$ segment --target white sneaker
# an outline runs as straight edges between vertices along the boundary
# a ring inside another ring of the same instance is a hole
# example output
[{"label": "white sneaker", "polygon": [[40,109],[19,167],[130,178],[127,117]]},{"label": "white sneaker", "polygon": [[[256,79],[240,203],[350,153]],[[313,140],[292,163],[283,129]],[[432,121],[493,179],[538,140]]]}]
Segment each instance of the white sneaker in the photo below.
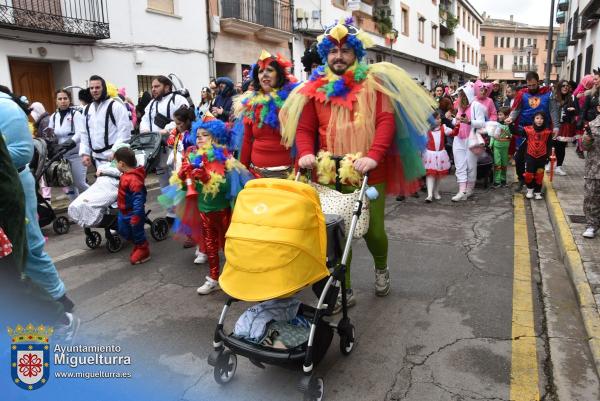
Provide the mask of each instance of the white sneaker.
[{"label": "white sneaker", "polygon": [[543,198],[541,193],[537,192],[538,193],[534,193],[534,199],[537,200],[542,200]]},{"label": "white sneaker", "polygon": [[72,343],[78,331],[80,324],[80,319],[75,314],[68,312],[64,312],[69,322],[68,324],[64,325],[60,325],[55,329],[54,333],[56,338],[58,342],[68,344]]},{"label": "white sneaker", "polygon": [[545,171],[546,173],[550,172],[550,163],[547,163],[545,166]]},{"label": "white sneaker", "polygon": [[561,166],[557,166],[555,169],[555,173],[558,175],[562,176],[566,176],[567,174],[562,168]]},{"label": "white sneaker", "polygon": [[206,263],[208,259],[206,254],[200,252],[196,252],[196,257],[194,261],[194,264],[201,264]]},{"label": "white sneaker", "polygon": [[459,191],[455,196],[450,199],[454,202],[457,202],[467,200],[468,197],[466,192],[461,192]]},{"label": "white sneaker", "polygon": [[428,196],[425,198],[425,202],[427,203],[431,203],[433,199],[432,196]]},{"label": "white sneaker", "polygon": [[220,287],[217,280],[215,280],[207,276],[206,281],[202,286],[197,289],[197,293],[200,295],[205,295],[209,294],[214,291],[219,290],[220,290]]},{"label": "white sneaker", "polygon": [[596,234],[596,230],[592,227],[587,227],[582,236],[586,238],[595,238]]},{"label": "white sneaker", "polygon": [[384,269],[379,269],[375,268],[375,292],[377,296],[385,296],[389,294],[390,288],[390,283],[389,270],[387,267]]},{"label": "white sneaker", "polygon": [[528,199],[532,199],[534,196],[534,190],[533,188],[529,188],[527,189],[526,198]]},{"label": "white sneaker", "polygon": [[435,192],[433,196],[435,200],[440,200],[442,199],[441,195],[437,192]]}]

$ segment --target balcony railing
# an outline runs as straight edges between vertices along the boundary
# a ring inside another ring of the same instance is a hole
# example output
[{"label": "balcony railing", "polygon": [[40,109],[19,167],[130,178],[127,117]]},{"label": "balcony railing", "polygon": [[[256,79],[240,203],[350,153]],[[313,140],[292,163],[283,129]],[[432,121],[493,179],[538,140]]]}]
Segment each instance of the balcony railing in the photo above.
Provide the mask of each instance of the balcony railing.
[{"label": "balcony railing", "polygon": [[44,1],[28,0],[0,0],[0,27],[21,30],[93,39],[105,39],[110,38],[108,15],[106,0],[48,0]]},{"label": "balcony railing", "polygon": [[568,34],[562,34],[558,36],[557,40],[556,49],[556,53],[558,57],[563,57],[567,56],[568,52]]},{"label": "balcony railing", "polygon": [[524,47],[513,47],[512,52],[514,54],[526,54],[530,53],[530,55],[535,56],[539,54],[539,49],[536,47],[531,46],[528,46]]},{"label": "balcony railing", "polygon": [[293,26],[293,9],[290,1],[282,0],[221,0],[221,18],[233,18],[288,32],[292,32]]},{"label": "balcony railing", "polygon": [[563,24],[565,21],[565,11],[558,11],[556,15],[556,23],[561,24]]},{"label": "balcony railing", "polygon": [[569,0],[559,0],[558,5],[558,10],[563,11],[567,11],[569,7]]},{"label": "balcony railing", "polygon": [[520,72],[537,71],[539,67],[535,64],[513,64],[512,67],[512,71],[515,72]]}]

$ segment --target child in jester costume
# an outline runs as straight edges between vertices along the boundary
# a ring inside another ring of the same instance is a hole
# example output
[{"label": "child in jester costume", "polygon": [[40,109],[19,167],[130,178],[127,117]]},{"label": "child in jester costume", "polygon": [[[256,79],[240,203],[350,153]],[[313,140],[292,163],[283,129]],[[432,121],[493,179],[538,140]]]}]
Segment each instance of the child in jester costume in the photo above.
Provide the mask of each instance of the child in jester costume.
[{"label": "child in jester costume", "polygon": [[181,232],[195,240],[206,252],[210,271],[205,283],[197,289],[198,294],[205,295],[219,289],[218,281],[219,275],[219,249],[224,248],[225,234],[229,225],[231,216],[231,204],[246,182],[251,178],[250,174],[240,162],[235,159],[229,149],[232,139],[229,131],[224,123],[207,113],[202,120],[194,121],[189,138],[197,145],[186,150],[180,169],[171,178],[172,185],[158,198],[162,205],[168,208],[173,206],[177,211],[178,219],[175,224]]},{"label": "child in jester costume", "polygon": [[[411,78],[405,71],[390,63],[365,64],[363,59],[372,43],[368,35],[352,25],[351,19],[328,28],[318,39],[318,51],[324,64],[315,70],[308,81],[302,84],[291,93],[279,114],[282,127],[282,139],[287,147],[296,146],[299,168],[312,168],[316,163],[320,183],[329,184],[335,179],[335,164],[330,163],[331,155],[344,157],[342,164],[353,166],[338,172],[344,191],[352,191],[358,181],[354,175],[369,173],[369,184],[377,188],[380,197],[370,202],[370,222],[368,232],[364,237],[374,260],[375,270],[375,291],[378,296],[386,296],[391,288],[387,258],[388,242],[384,226],[385,193],[395,194],[411,192],[419,187],[418,179],[426,174],[420,156],[426,144],[428,131],[435,102]],[[346,279],[349,305],[355,304],[348,272]],[[316,143],[321,151],[318,158],[314,155]],[[333,165],[333,175],[323,171],[330,169]],[[326,166],[318,166],[321,160]]]}]

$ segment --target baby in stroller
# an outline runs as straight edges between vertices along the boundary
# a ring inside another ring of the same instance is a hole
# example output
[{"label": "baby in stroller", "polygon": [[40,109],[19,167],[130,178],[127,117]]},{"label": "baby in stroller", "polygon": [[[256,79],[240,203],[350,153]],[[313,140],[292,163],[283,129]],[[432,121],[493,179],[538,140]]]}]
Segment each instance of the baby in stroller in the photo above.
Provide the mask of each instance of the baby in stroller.
[{"label": "baby in stroller", "polygon": [[[116,205],[119,184],[120,174],[114,161],[99,166],[96,173],[97,179],[86,191],[79,196],[69,205],[68,216],[85,229],[86,245],[91,249],[96,249],[101,245],[102,237],[100,233],[91,228],[100,228],[105,230],[106,246],[110,253],[118,252],[122,248],[123,243],[117,232],[117,218],[118,212]],[[113,152],[124,146],[128,146],[135,152],[138,165],[144,166],[146,171],[150,171],[158,161],[161,145],[161,137],[159,133],[145,133],[133,136],[129,144],[123,143],[117,144],[112,148]],[[157,241],[164,240],[168,234],[168,224],[165,218],[158,218],[152,221],[147,217],[151,211],[147,209],[145,223],[150,225],[152,237]]]}]

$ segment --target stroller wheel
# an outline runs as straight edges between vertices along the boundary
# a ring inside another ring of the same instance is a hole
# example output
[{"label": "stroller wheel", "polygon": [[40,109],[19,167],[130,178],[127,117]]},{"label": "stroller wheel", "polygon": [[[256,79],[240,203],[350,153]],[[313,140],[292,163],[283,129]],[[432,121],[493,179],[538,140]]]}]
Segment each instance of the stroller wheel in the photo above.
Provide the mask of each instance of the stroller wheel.
[{"label": "stroller wheel", "polygon": [[150,232],[152,237],[157,241],[161,241],[167,238],[168,233],[169,229],[169,225],[166,218],[161,217],[154,220],[151,224],[151,228]]},{"label": "stroller wheel", "polygon": [[216,362],[214,369],[214,377],[216,382],[222,385],[229,383],[234,376],[236,371],[237,365],[237,358],[235,354],[229,350],[225,350],[219,357]]},{"label": "stroller wheel", "polygon": [[340,336],[340,352],[346,356],[350,354],[353,350],[355,343],[355,329],[353,325],[348,321],[342,321],[338,326],[338,332]]},{"label": "stroller wheel", "polygon": [[57,218],[56,218],[53,223],[53,229],[56,234],[61,235],[68,233],[69,231],[70,226],[69,221],[66,217],[62,216]]},{"label": "stroller wheel", "polygon": [[101,244],[102,240],[101,234],[99,232],[95,231],[90,231],[90,232],[86,237],[85,242],[87,246],[91,249],[94,249],[98,248]]},{"label": "stroller wheel", "polygon": [[108,237],[107,239],[106,246],[107,250],[111,253],[115,253],[120,251],[123,247],[123,243],[119,235],[113,235],[112,237]]},{"label": "stroller wheel", "polygon": [[304,401],[319,401],[323,400],[324,392],[324,383],[323,378],[319,377],[312,377],[309,382],[308,389],[304,393],[304,398],[303,396]]}]

